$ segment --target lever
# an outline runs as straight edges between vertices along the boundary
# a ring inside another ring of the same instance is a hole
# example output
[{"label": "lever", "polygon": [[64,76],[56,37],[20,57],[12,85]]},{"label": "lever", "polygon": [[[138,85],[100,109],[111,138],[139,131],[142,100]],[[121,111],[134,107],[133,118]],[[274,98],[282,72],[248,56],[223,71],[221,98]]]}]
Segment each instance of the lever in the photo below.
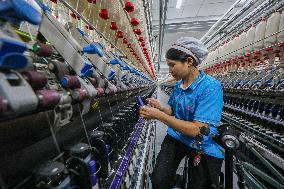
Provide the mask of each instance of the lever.
[{"label": "lever", "polygon": [[143,101],[141,96],[139,96],[137,97],[139,106],[145,106],[144,102]]}]

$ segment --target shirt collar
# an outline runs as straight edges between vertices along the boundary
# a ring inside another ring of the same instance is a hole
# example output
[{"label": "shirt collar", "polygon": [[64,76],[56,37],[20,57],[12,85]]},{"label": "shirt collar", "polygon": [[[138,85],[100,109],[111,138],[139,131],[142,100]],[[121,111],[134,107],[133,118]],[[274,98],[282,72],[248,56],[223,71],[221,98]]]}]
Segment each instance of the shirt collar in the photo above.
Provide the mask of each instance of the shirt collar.
[{"label": "shirt collar", "polygon": [[204,79],[206,74],[202,71],[199,71],[200,73],[198,77],[194,80],[192,84],[191,84],[187,87],[184,89],[182,87],[183,81],[180,82],[179,88],[185,91],[186,90],[190,89],[193,90],[197,87],[200,82]]}]

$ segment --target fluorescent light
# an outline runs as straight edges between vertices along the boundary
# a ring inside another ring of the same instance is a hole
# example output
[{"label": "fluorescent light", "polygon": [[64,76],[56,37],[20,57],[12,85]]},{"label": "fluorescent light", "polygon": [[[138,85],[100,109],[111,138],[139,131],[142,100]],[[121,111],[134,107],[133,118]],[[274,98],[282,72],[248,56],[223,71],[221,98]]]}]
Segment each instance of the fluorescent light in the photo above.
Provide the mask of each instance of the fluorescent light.
[{"label": "fluorescent light", "polygon": [[176,8],[179,9],[181,8],[182,0],[177,0]]}]

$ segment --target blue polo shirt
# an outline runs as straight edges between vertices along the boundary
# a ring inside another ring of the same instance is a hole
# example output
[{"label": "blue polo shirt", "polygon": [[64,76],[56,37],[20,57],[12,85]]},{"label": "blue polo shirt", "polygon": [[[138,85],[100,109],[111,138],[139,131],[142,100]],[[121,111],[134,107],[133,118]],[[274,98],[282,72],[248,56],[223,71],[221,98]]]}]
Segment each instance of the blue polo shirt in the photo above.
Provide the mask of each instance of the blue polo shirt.
[{"label": "blue polo shirt", "polygon": [[[209,124],[210,132],[209,136],[204,136],[202,148],[203,152],[208,155],[218,158],[224,158],[224,155],[221,151],[222,147],[218,145],[214,140],[213,142],[212,136],[219,134],[217,129],[220,123],[223,105],[223,92],[222,87],[220,82],[212,77],[205,74],[204,72],[200,71],[198,78],[190,85],[184,89],[182,87],[182,81],[178,81],[175,86],[172,94],[169,99],[168,103],[171,107],[173,111],[173,115],[178,119],[189,121],[194,121],[194,120]],[[195,141],[193,137],[189,137],[174,129],[169,126],[167,133],[175,139],[180,141],[190,148],[195,148],[193,145]]]}]

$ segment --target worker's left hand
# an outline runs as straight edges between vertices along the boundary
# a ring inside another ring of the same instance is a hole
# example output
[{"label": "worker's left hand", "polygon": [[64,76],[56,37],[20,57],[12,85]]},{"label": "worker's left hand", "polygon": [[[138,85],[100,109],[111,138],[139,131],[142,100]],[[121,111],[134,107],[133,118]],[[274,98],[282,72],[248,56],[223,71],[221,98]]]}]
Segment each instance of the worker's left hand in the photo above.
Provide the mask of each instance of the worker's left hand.
[{"label": "worker's left hand", "polygon": [[140,116],[146,119],[160,119],[163,115],[164,113],[156,108],[155,108],[148,106],[141,106],[139,110]]}]

